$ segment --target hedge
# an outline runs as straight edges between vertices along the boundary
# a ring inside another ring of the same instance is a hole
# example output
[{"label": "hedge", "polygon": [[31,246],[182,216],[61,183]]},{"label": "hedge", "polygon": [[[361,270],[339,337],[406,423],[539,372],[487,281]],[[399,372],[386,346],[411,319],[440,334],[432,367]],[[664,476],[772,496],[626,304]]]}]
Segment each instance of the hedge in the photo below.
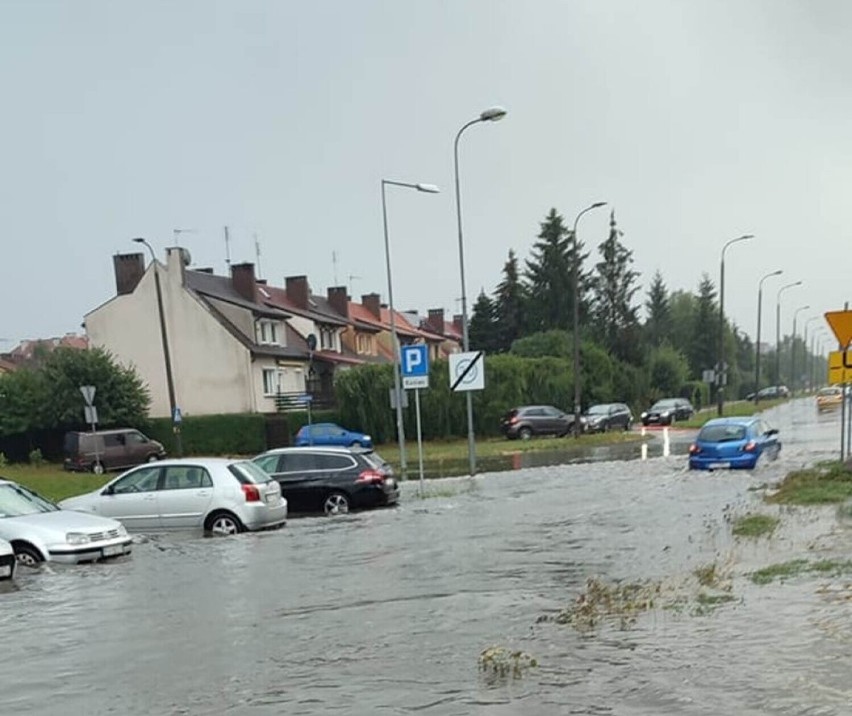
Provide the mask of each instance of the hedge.
[{"label": "hedge", "polygon": [[[181,424],[181,438],[184,455],[224,455],[228,454],[253,455],[262,452],[266,449],[266,417],[261,414],[223,414],[203,416],[185,416]],[[150,437],[162,443],[171,457],[177,454],[175,436],[170,418],[155,418],[138,427]]]}]

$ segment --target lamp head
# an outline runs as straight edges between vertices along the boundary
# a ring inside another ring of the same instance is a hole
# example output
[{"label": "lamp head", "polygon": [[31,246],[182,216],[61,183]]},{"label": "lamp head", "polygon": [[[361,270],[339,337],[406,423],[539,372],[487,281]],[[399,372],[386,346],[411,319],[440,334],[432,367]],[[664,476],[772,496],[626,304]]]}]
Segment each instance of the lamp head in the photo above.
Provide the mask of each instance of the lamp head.
[{"label": "lamp head", "polygon": [[498,121],[506,116],[507,112],[504,108],[497,106],[486,109],[480,113],[480,121]]},{"label": "lamp head", "polygon": [[603,201],[599,202],[595,202],[588,208],[593,209],[594,209],[602,207],[607,205],[607,202]]},{"label": "lamp head", "polygon": [[783,274],[783,270],[781,270],[779,269],[770,274],[770,276],[774,276]]},{"label": "lamp head", "polygon": [[418,183],[416,185],[416,189],[421,192],[435,194],[440,193],[440,189],[436,185],[430,184]]},{"label": "lamp head", "polygon": [[140,237],[136,237],[132,239],[133,242],[138,243],[142,243],[142,244],[146,243],[146,240],[144,238]]}]

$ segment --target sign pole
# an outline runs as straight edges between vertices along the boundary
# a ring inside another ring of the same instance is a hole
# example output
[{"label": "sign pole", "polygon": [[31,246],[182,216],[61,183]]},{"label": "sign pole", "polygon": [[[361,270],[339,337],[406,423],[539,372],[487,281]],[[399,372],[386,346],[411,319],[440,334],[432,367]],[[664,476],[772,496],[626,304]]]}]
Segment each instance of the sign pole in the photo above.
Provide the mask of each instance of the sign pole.
[{"label": "sign pole", "polygon": [[423,453],[421,417],[420,402],[420,390],[418,387],[415,391],[416,422],[418,449],[419,473],[419,479],[420,493],[421,499],[424,495],[424,476]]}]

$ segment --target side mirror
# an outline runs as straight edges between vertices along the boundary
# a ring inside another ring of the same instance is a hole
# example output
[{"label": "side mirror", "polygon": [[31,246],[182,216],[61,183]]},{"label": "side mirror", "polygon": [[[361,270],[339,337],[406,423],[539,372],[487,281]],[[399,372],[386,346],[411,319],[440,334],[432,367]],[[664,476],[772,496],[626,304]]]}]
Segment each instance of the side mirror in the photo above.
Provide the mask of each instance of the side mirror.
[{"label": "side mirror", "polygon": [[772,429],[767,430],[765,434],[767,436],[771,436],[779,434],[779,430],[774,428],[770,428]]},{"label": "side mirror", "polygon": [[110,495],[114,494],[114,490],[112,485],[107,485],[104,489],[101,494],[104,495]]}]

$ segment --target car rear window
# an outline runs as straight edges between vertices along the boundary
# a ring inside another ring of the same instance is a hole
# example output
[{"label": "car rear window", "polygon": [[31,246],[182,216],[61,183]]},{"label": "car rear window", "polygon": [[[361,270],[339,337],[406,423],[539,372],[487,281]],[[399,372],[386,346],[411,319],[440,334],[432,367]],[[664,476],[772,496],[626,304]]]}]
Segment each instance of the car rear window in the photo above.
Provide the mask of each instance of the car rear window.
[{"label": "car rear window", "polygon": [[266,472],[257,465],[248,461],[242,461],[228,465],[228,469],[241,484],[264,484],[272,479]]},{"label": "car rear window", "polygon": [[745,438],[746,434],[746,426],[729,424],[730,425],[711,425],[703,427],[698,435],[698,440],[708,442],[721,442],[741,440]]},{"label": "car rear window", "polygon": [[372,468],[381,470],[391,468],[390,464],[385,460],[376,452],[366,452],[361,454],[363,458]]}]

